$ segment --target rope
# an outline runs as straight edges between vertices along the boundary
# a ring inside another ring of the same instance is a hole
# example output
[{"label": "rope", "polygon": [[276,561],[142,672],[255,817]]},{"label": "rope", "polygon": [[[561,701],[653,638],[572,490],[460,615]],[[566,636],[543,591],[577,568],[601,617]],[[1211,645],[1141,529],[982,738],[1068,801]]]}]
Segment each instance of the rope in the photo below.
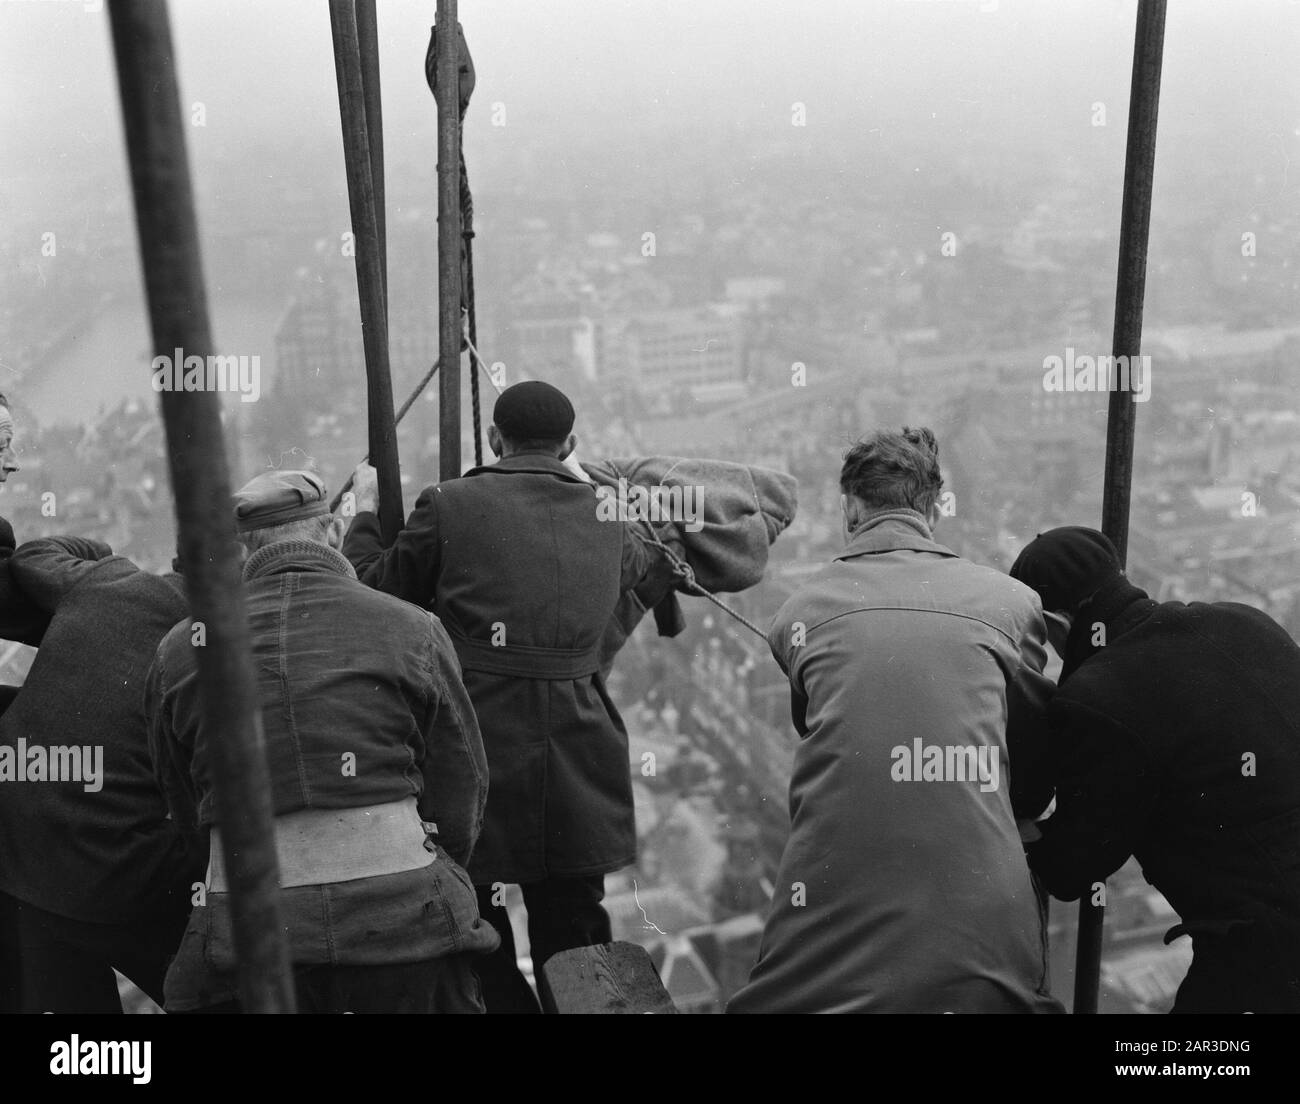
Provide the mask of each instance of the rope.
[{"label": "rope", "polygon": [[667,546],[658,537],[651,528],[648,542],[658,547],[666,557],[680,581],[679,585],[688,592],[706,599],[750,630],[767,644],[768,637],[764,631],[736,610],[730,607],[705,588],[696,580],[694,572],[690,565],[681,559]]},{"label": "rope", "polygon": [[[465,253],[466,277],[465,299],[468,316],[468,340],[471,362],[471,373],[470,384],[474,438],[475,466],[483,466],[483,456],[479,381],[476,369],[479,358],[476,351],[477,334],[472,241],[475,234],[471,226],[463,230]],[[466,183],[465,190],[469,191]]]},{"label": "rope", "polygon": [[467,339],[466,343],[472,355],[476,360],[481,371],[494,388],[499,396],[503,389],[495,380],[486,366],[486,361],[476,347],[472,339]]}]

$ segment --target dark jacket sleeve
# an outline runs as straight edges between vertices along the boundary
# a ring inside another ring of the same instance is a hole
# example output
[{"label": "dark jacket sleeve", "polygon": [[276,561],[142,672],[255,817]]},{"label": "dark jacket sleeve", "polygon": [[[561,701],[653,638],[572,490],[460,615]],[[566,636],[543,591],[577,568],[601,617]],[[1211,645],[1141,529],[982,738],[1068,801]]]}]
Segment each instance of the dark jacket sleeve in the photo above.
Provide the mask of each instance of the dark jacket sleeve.
[{"label": "dark jacket sleeve", "polygon": [[1047,657],[1045,628],[1041,616],[1036,616],[1019,641],[1019,663],[1007,678],[1007,749],[1010,777],[1010,796],[1013,812],[1018,819],[1037,817],[1050,803],[1055,783],[1049,748],[1051,742],[1048,719],[1048,706],[1056,687],[1043,673]]},{"label": "dark jacket sleeve", "polygon": [[58,536],[25,542],[10,556],[9,565],[14,583],[41,609],[52,615],[70,591],[93,572],[97,563],[113,555],[111,548],[102,542],[70,536]]},{"label": "dark jacket sleeve", "polygon": [[439,845],[460,865],[466,867],[481,830],[488,785],[487,763],[476,715],[470,700],[452,642],[439,621],[430,614],[429,703],[424,722],[422,768],[425,786],[419,802],[420,817],[437,825]]},{"label": "dark jacket sleeve", "polygon": [[625,521],[622,546],[620,584],[620,593],[624,593],[637,587],[645,578],[655,560],[662,556],[654,546],[649,544],[633,523]]},{"label": "dark jacket sleeve", "polygon": [[144,692],[144,707],[148,745],[158,788],[163,795],[173,824],[187,837],[194,838],[200,833],[197,800],[190,772],[191,749],[181,746],[173,724],[172,703],[168,698],[165,665],[166,643],[170,636],[160,644],[146,677]]},{"label": "dark jacket sleeve", "polygon": [[[18,585],[12,575],[9,562],[15,549],[15,539],[12,527],[7,519],[0,518],[0,638],[38,647],[49,624],[50,615],[35,604]],[[11,687],[5,693],[12,693]]]},{"label": "dark jacket sleeve", "polygon": [[342,550],[355,569],[360,580],[372,587],[428,609],[433,603],[439,566],[438,487],[428,487],[421,494],[404,527],[391,547],[384,549],[377,515],[368,511],[357,514],[345,539]]},{"label": "dark jacket sleeve", "polygon": [[1129,730],[1079,704],[1058,699],[1052,710],[1052,744],[1057,773],[1056,808],[1052,816],[1038,824],[1043,837],[1027,847],[1030,866],[1052,894],[1062,900],[1075,900],[1118,869],[1130,856],[1153,804],[1146,758],[1139,740]]}]

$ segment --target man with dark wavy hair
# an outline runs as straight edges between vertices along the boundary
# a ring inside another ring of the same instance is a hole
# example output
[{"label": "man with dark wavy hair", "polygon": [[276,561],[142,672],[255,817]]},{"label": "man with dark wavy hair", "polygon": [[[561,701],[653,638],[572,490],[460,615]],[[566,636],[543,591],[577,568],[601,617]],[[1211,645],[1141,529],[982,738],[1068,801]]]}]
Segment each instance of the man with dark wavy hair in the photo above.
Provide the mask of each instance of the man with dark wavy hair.
[{"label": "man with dark wavy hair", "polygon": [[773,654],[790,678],[793,721],[801,739],[790,783],[791,826],[756,964],[748,983],[729,1003],[730,1012],[1054,1012],[1061,1007],[1047,992],[1045,928],[1015,821],[1041,813],[1049,800],[1030,765],[1051,683],[1042,676],[1047,631],[1034,592],[1000,573],[962,559],[933,539],[943,485],[936,440],[928,428],[876,432],[848,450],[840,473],[846,549],[784,603],[768,633]]}]

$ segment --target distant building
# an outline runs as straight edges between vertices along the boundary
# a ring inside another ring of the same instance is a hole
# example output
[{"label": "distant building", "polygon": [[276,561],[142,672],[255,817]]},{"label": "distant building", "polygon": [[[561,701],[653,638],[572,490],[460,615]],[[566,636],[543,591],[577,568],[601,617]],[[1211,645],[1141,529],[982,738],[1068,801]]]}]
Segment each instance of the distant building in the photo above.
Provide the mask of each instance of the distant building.
[{"label": "distant building", "polygon": [[272,390],[302,395],[306,390],[355,382],[358,368],[363,362],[361,328],[356,313],[355,291],[349,303],[346,286],[338,273],[325,266],[313,269],[303,268],[297,274],[292,297],[276,329],[275,346],[277,371]]},{"label": "distant building", "polygon": [[734,398],[743,391],[744,375],[743,338],[740,313],[734,306],[716,304],[693,308],[681,308],[650,311],[606,318],[600,344],[602,377],[622,382],[644,393],[659,395],[676,390],[704,400]]}]

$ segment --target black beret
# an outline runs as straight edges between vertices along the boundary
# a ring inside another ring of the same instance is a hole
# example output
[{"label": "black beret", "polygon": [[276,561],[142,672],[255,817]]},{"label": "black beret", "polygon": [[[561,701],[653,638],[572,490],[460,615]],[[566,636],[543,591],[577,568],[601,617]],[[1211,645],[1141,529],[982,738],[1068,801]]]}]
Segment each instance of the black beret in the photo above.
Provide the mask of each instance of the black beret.
[{"label": "black beret", "polygon": [[305,471],[267,471],[256,476],[234,494],[237,529],[241,533],[329,514],[325,484],[316,473]]},{"label": "black beret", "polygon": [[512,441],[533,440],[563,440],[571,432],[575,418],[574,406],[563,392],[551,385],[541,381],[525,381],[506,388],[497,399],[493,411],[493,421],[504,437]]},{"label": "black beret", "polygon": [[1111,541],[1099,531],[1085,527],[1069,526],[1054,529],[1039,535],[1023,549],[1010,569],[1010,576],[1033,588],[1040,596],[1044,611],[1075,610],[1094,594],[1105,580],[1121,573],[1118,553]]}]

